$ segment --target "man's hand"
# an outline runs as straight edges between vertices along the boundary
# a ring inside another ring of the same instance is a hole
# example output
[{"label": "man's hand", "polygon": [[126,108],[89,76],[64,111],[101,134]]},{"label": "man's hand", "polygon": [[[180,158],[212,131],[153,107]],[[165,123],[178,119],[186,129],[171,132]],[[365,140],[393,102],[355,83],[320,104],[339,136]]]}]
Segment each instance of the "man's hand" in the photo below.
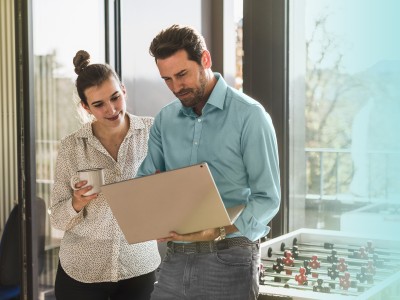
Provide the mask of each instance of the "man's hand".
[{"label": "man's hand", "polygon": [[[220,232],[218,228],[210,228],[212,229],[207,229],[205,230],[187,234],[181,235],[175,232],[171,232],[169,236],[163,238],[157,239],[158,242],[177,241],[193,242],[202,241],[212,241],[219,237]],[[227,234],[228,234],[238,231],[235,225],[228,225],[230,226],[225,226],[226,235]]]}]

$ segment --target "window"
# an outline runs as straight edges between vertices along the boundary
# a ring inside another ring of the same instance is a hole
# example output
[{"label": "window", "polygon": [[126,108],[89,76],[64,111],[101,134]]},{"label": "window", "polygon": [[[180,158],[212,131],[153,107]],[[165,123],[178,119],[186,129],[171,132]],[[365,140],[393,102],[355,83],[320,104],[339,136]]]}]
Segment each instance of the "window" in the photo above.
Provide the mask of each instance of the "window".
[{"label": "window", "polygon": [[[399,117],[400,109],[400,44],[395,37],[400,24],[397,14],[400,4],[395,0],[369,1],[367,6],[364,1],[305,0],[290,2],[289,36],[290,96],[293,164],[296,176],[293,188],[297,187],[290,204],[290,230],[302,227],[350,231],[361,233],[391,234],[400,223],[392,220],[399,216],[400,168],[400,139],[396,137],[400,128]],[[389,216],[386,223],[377,220],[384,215]]]},{"label": "window", "polygon": [[189,2],[184,0],[175,0],[167,2],[159,1],[121,1],[121,26],[122,30],[121,37],[121,51],[122,79],[127,89],[127,110],[132,113],[140,115],[154,116],[162,107],[173,99],[173,95],[161,79],[153,58],[149,53],[149,47],[152,40],[160,30],[166,27],[177,23],[192,26],[199,30],[201,29],[201,18],[202,8],[199,0]]},{"label": "window", "polygon": [[[33,4],[33,34],[34,56],[34,84],[36,127],[36,184],[37,196],[45,200],[46,206],[50,206],[50,195],[54,178],[55,163],[58,152],[58,146],[61,139],[81,126],[81,121],[78,108],[79,102],[74,83],[76,76],[72,60],[77,51],[83,49],[90,53],[92,62],[105,62],[104,54],[105,50],[104,33],[104,1],[98,0],[83,1],[75,0],[62,1],[36,0]],[[45,291],[44,287],[51,287],[54,283],[54,276],[58,261],[58,239],[64,234],[52,228],[46,219],[46,256],[44,269],[39,279],[40,291]]]},{"label": "window", "polygon": [[[213,2],[174,0],[169,2],[157,1],[121,1],[121,25],[122,31],[121,36],[122,78],[127,90],[128,97],[127,102],[127,109],[133,114],[154,116],[164,105],[172,101],[173,96],[161,78],[153,58],[149,53],[149,47],[152,40],[160,30],[174,24],[180,24],[192,26],[202,32],[213,59],[213,70],[223,73],[228,83],[240,89],[242,82],[242,58],[243,54],[241,46],[242,30],[243,0],[226,0],[221,4]],[[223,40],[217,40],[220,35]],[[148,22],[149,17],[152,21]]]}]

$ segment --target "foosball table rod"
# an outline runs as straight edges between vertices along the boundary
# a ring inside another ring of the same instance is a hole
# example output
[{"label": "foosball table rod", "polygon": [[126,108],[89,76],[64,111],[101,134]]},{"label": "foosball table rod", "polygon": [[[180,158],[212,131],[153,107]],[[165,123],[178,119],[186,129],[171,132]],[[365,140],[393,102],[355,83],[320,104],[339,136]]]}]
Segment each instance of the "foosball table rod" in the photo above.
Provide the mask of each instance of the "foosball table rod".
[{"label": "foosball table rod", "polygon": [[293,241],[293,245],[317,247],[331,250],[334,249],[346,249],[350,251],[356,250],[356,251],[362,247],[366,247],[365,248],[368,253],[377,253],[389,255],[395,255],[396,257],[400,257],[400,249],[394,249],[380,248],[374,247],[372,242],[371,240],[367,241],[366,245],[362,246],[352,245],[348,245],[329,243],[322,243],[322,244],[306,242],[298,242],[298,238],[294,238]]},{"label": "foosball table rod", "polygon": [[297,289],[300,290],[304,290],[317,292],[324,293],[338,294],[350,296],[356,296],[360,295],[361,292],[355,292],[346,290],[330,289],[329,287],[325,287],[316,285],[311,286],[301,285],[297,285],[285,283],[273,282],[269,281],[261,285],[268,286],[277,287]]},{"label": "foosball table rod", "polygon": [[[372,254],[368,253],[365,248],[361,247],[360,249],[353,251],[347,251],[343,250],[331,249],[320,248],[309,246],[311,247],[302,246],[304,247],[298,246],[297,250],[299,251],[306,252],[311,252],[313,253],[317,252],[321,253],[330,254],[335,250],[337,254],[342,255],[344,255],[349,258],[360,259],[364,259],[383,260],[386,262],[390,262],[394,261],[396,262],[400,261],[400,257],[396,257],[388,255],[384,255]],[[293,250],[293,248],[288,247],[284,247],[283,250]]]},{"label": "foosball table rod", "polygon": [[[300,273],[294,276],[292,275],[288,275],[270,272],[263,272],[260,278],[261,280],[265,280],[266,277],[284,279],[293,279],[297,281],[301,285],[308,281],[313,282],[317,282],[318,279],[310,277],[307,277],[303,272],[300,267]],[[324,283],[335,285],[339,285],[346,290],[351,287],[354,288],[370,288],[373,286],[369,284],[364,284],[359,282],[355,280],[350,280],[350,274],[348,274],[342,277],[341,277],[339,281],[326,279],[323,279]]]},{"label": "foosball table rod", "polygon": [[[369,265],[373,262],[368,262],[367,264],[354,266],[355,265],[347,265],[347,270],[350,271],[357,271],[361,272],[361,268],[366,267],[367,269],[371,267]],[[381,269],[377,269],[374,267],[374,273],[386,277],[385,275],[389,275],[394,273],[392,270]],[[320,262],[320,267],[323,268],[333,268],[333,264],[341,263],[338,261],[339,262],[335,263]],[[262,257],[260,261],[277,262],[275,261],[279,258],[283,258],[281,256],[277,256],[274,258],[266,258]],[[303,260],[294,259],[292,264],[299,266],[304,266],[305,261]]]},{"label": "foosball table rod", "polygon": [[299,251],[306,252],[331,254],[335,253],[335,256],[339,254],[343,256],[344,255],[350,259],[371,259],[375,261],[382,261],[398,263],[400,261],[400,257],[396,257],[387,255],[369,254],[365,247],[361,247],[357,250],[352,251],[338,250],[334,248],[326,249],[331,247],[325,247],[323,248],[318,246],[310,247],[294,244],[292,248],[286,247],[286,243],[281,243],[280,247],[280,251],[284,252],[285,251],[292,251],[294,257]]},{"label": "foosball table rod", "polygon": [[[331,275],[334,271],[335,273],[334,278],[341,277],[339,276],[344,276],[344,275],[347,271],[353,279],[359,275],[362,275],[362,273],[356,273],[349,271],[329,270],[313,269],[309,268],[307,273],[306,271],[306,275],[310,275],[314,278],[318,278],[318,275],[324,275],[332,278]],[[292,266],[283,266],[280,268],[280,272],[285,271],[286,271],[286,275],[291,275],[292,272],[297,272],[299,269],[299,267]],[[269,269],[276,272],[276,269],[280,267],[279,266],[275,264],[276,265],[263,265],[263,269],[267,270]],[[382,281],[386,279],[387,278],[382,276],[376,275],[368,274],[366,275],[370,275],[372,280]]]},{"label": "foosball table rod", "polygon": [[[319,258],[329,262],[330,263],[338,262],[339,258],[337,254],[336,250],[332,250],[330,255],[318,255]],[[397,264],[389,264],[391,265],[384,264],[384,260],[373,260],[374,262],[374,266],[378,268],[383,268],[385,265],[385,268],[396,269],[399,267]],[[369,259],[364,259],[344,257],[347,263],[355,264],[357,265],[368,264]],[[293,258],[303,258],[310,259],[311,257],[312,256],[301,253],[295,249],[295,251],[292,251]],[[267,253],[268,257],[272,257],[273,255],[280,256],[284,256],[284,252],[274,252],[272,248],[270,246],[267,251]]]}]

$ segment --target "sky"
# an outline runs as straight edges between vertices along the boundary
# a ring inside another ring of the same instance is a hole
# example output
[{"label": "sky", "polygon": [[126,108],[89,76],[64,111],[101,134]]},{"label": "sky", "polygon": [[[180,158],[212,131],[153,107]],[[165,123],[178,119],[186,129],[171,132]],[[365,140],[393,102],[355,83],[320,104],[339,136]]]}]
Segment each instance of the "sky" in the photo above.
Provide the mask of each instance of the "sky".
[{"label": "sky", "polygon": [[[400,60],[400,43],[396,31],[400,26],[400,22],[397,15],[400,10],[400,0],[305,0],[306,6],[305,22],[306,28],[313,28],[316,17],[328,14],[327,30],[334,35],[339,44],[338,51],[344,54],[343,66],[347,72],[354,73],[359,72],[382,60]],[[66,1],[54,0],[33,0],[34,16],[33,20],[34,46],[35,55],[51,53],[54,49],[53,45],[57,45],[56,50],[59,61],[63,66],[57,72],[74,77],[72,59],[77,50],[84,49],[90,52],[94,61],[104,62],[103,11],[103,0],[70,0]],[[235,20],[240,19],[243,13],[241,6],[242,0],[235,0]],[[123,15],[146,20],[147,16],[145,16],[138,11],[123,11]],[[154,0],[144,4],[144,11],[149,11],[148,5],[153,5]],[[161,5],[162,11],[175,6],[169,2],[165,7]],[[184,18],[179,14],[171,13],[172,19]],[[87,20],[82,28],[77,26],[83,22],[74,22],[74,20]],[[137,37],[140,30],[134,32]],[[141,39],[136,39],[137,44]],[[175,1],[177,5],[180,1]],[[144,55],[148,55],[147,50]]]},{"label": "sky", "polygon": [[[57,60],[62,66],[58,70],[58,74],[71,77],[75,77],[72,60],[78,50],[84,49],[90,53],[93,61],[100,62],[104,62],[104,50],[103,9],[104,1],[100,0],[70,0],[66,1],[54,0],[33,0],[33,41],[34,55],[45,55],[56,51],[57,55]],[[74,22],[74,20],[87,20],[82,27],[82,22]]]},{"label": "sky", "polygon": [[344,54],[344,58],[343,62],[345,70],[350,73],[355,73],[360,72],[383,60],[400,60],[400,43],[397,32],[400,27],[400,21],[398,14],[400,11],[400,1],[395,0],[306,0],[307,6],[305,24],[308,29],[308,37],[317,17],[323,15],[328,15],[327,27],[327,31],[335,36],[339,44],[339,51]]}]

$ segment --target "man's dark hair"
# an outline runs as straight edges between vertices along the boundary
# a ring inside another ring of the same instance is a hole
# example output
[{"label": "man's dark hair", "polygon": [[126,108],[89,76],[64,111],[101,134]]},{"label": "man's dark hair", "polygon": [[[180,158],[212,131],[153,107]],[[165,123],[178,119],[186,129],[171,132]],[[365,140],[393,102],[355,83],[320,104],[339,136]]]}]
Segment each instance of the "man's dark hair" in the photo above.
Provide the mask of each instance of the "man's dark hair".
[{"label": "man's dark hair", "polygon": [[203,36],[193,28],[188,26],[182,26],[175,24],[170,27],[161,31],[152,41],[149,50],[150,54],[155,58],[156,63],[158,59],[164,59],[169,57],[174,54],[178,51],[184,49],[188,55],[188,59],[196,62],[201,66],[201,59],[203,51],[207,49]]}]

